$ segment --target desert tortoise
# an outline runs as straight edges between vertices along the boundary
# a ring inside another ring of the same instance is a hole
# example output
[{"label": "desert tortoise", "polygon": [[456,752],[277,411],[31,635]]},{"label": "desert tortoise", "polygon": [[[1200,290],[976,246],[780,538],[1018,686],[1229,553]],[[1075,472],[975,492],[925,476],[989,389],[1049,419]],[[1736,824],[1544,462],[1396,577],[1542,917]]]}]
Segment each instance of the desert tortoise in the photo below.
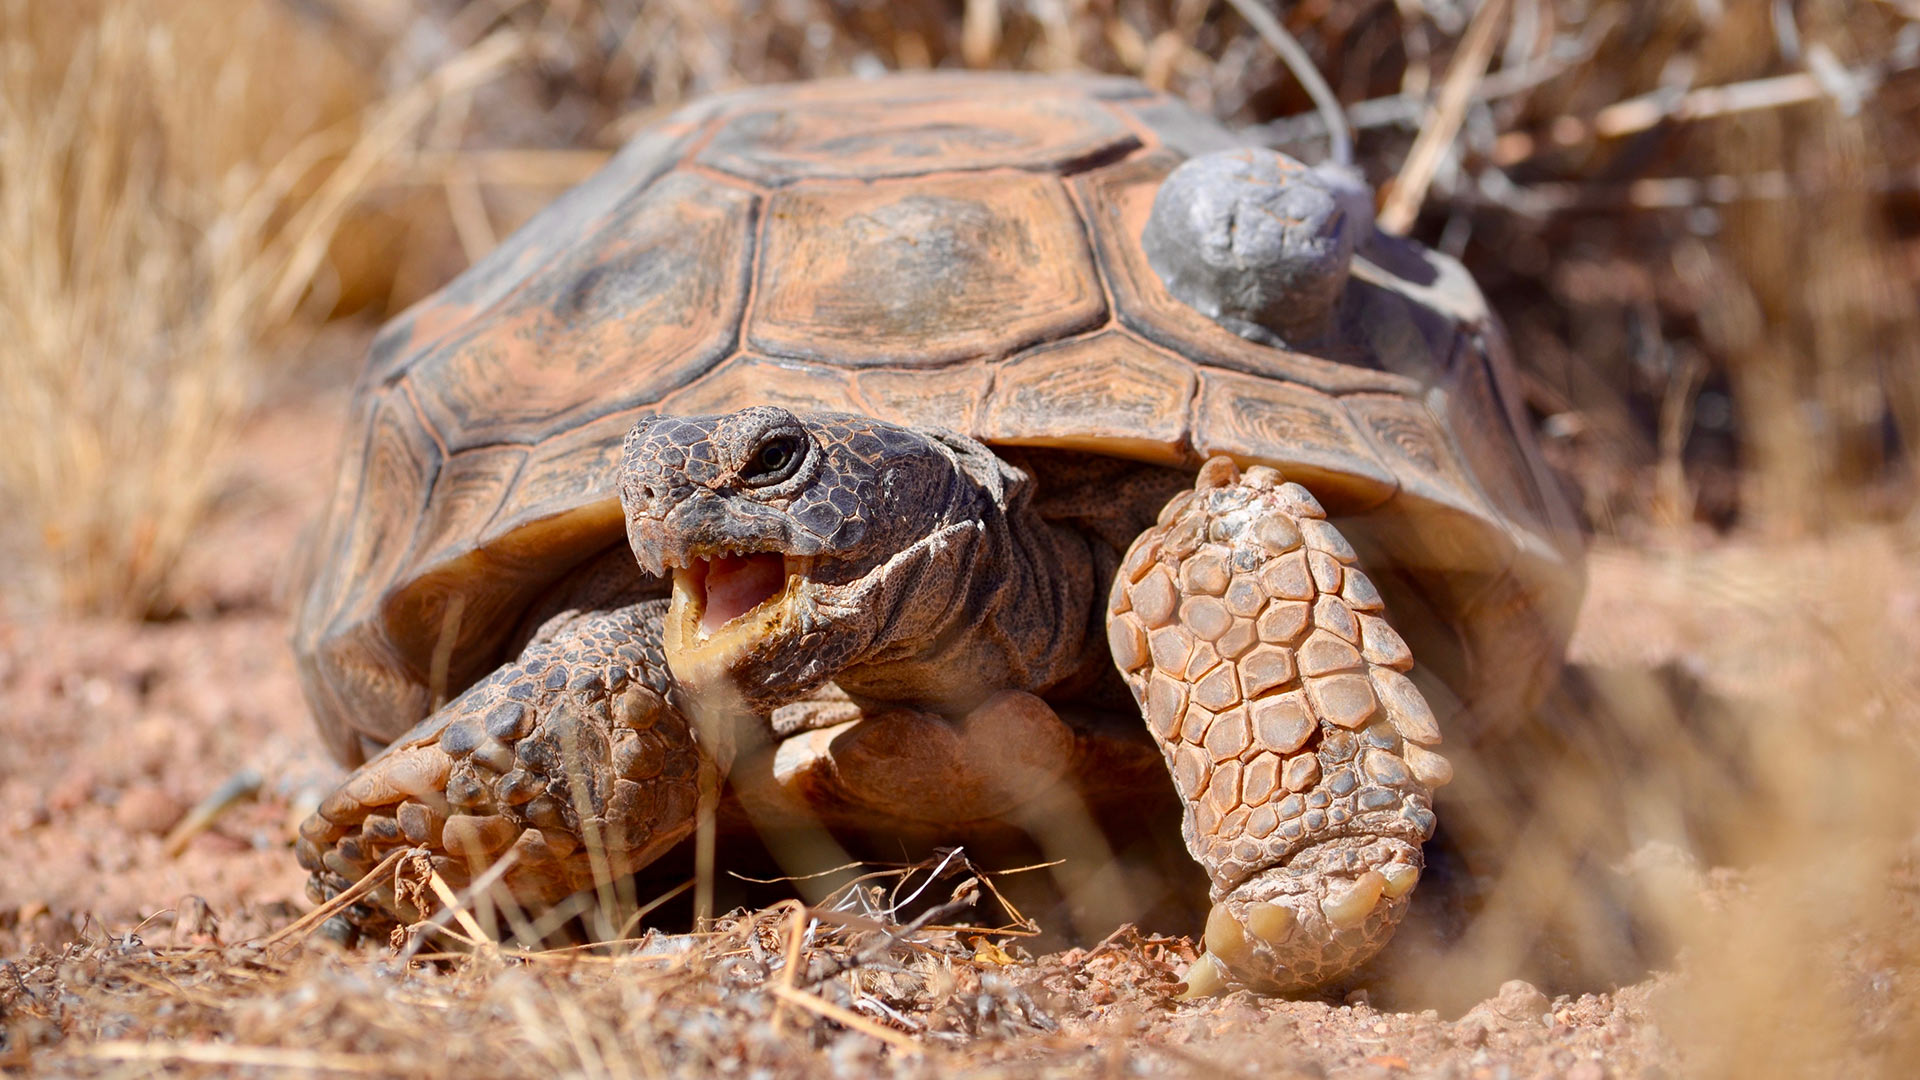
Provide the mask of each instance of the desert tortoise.
[{"label": "desert tortoise", "polygon": [[[385,328],[356,390],[345,459],[299,607],[295,640],[305,689],[334,756],[358,769],[303,826],[297,849],[317,899],[335,895],[399,845],[426,845],[456,884],[511,853],[503,884],[520,906],[537,909],[644,865],[683,840],[745,741],[777,749],[748,783],[750,801],[842,821],[862,814],[929,827],[1009,813],[1049,784],[1120,784],[1057,713],[1120,704],[1139,744],[1164,757],[1214,903],[1192,984],[1300,991],[1333,981],[1380,948],[1405,909],[1450,767],[1433,746],[1510,727],[1536,703],[1557,666],[1582,585],[1576,533],[1525,424],[1499,329],[1456,262],[1372,229],[1367,191],[1354,181],[1248,145],[1179,103],[1125,79],[954,75],[759,88],[692,105],[653,127],[456,281]],[[418,914],[384,885],[354,918]]]}]

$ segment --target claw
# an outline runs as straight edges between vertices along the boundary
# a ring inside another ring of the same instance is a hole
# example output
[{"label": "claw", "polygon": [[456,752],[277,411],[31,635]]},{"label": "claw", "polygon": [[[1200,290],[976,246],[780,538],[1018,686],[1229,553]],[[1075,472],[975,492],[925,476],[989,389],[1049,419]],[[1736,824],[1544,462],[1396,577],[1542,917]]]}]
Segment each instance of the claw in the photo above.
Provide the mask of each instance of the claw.
[{"label": "claw", "polygon": [[1230,962],[1246,953],[1249,947],[1244,930],[1223,903],[1213,907],[1208,915],[1203,940],[1207,952]]},{"label": "claw", "polygon": [[1184,978],[1188,988],[1176,998],[1183,1001],[1216,995],[1227,987],[1223,965],[1210,953],[1203,951],[1189,968]]},{"label": "claw", "polygon": [[409,801],[398,808],[396,819],[402,833],[410,843],[434,846],[442,846],[442,832],[447,817],[425,803]]},{"label": "claw", "polygon": [[455,815],[447,818],[442,829],[442,841],[447,850],[472,858],[483,857],[505,849],[512,844],[520,829],[513,821],[503,815]]},{"label": "claw", "polygon": [[1397,899],[1409,893],[1418,882],[1420,875],[1418,868],[1401,863],[1387,865],[1381,872],[1385,882],[1383,893],[1388,899]]},{"label": "claw", "polygon": [[1452,780],[1454,773],[1451,763],[1443,756],[1415,744],[1409,744],[1404,747],[1404,757],[1415,778],[1432,790],[1442,787]]},{"label": "claw", "polygon": [[1280,944],[1290,937],[1298,923],[1297,915],[1289,906],[1277,903],[1251,905],[1247,912],[1248,926],[1257,937],[1271,944]]},{"label": "claw", "polygon": [[400,803],[406,797],[444,790],[452,763],[450,757],[437,746],[423,746],[394,752],[374,768],[363,771],[349,780],[344,789],[347,795],[369,808]]},{"label": "claw", "polygon": [[1261,489],[1274,488],[1284,481],[1282,475],[1272,467],[1264,465],[1254,465],[1247,468],[1242,475],[1242,482],[1249,486]]},{"label": "claw", "polygon": [[1323,901],[1322,908],[1328,923],[1338,929],[1354,929],[1363,925],[1378,903],[1388,884],[1386,877],[1377,871],[1369,870],[1358,876],[1351,887],[1343,894]]},{"label": "claw", "polygon": [[1240,480],[1240,470],[1230,457],[1223,455],[1214,455],[1203,464],[1196,477],[1195,486],[1197,490],[1225,487]]}]

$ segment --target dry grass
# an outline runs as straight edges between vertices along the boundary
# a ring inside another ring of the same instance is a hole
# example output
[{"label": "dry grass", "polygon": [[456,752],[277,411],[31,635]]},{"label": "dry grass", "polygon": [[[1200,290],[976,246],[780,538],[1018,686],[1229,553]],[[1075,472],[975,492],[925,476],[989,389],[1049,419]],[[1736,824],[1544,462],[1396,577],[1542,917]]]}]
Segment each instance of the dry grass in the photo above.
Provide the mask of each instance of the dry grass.
[{"label": "dry grass", "polygon": [[1507,838],[1488,869],[1478,866],[1458,922],[1410,928],[1387,950],[1386,978],[1403,1000],[1436,1000],[1457,1011],[1516,973],[1549,988],[1624,985],[1667,971],[1651,1012],[1692,1076],[1903,1076],[1920,1041],[1920,987],[1914,980],[1920,908],[1920,812],[1908,794],[1920,760],[1920,685],[1909,659],[1920,645],[1920,587],[1910,529],[1852,527],[1812,541],[1741,540],[1693,550],[1635,551],[1607,543],[1593,556],[1593,592],[1573,647],[1580,664],[1527,737],[1464,762],[1442,819],[1454,836]]},{"label": "dry grass", "polygon": [[[0,146],[0,393],[0,422],[11,435],[0,469],[26,565],[46,569],[38,584],[71,610],[140,615],[161,601],[166,576],[212,493],[216,477],[207,464],[221,452],[249,396],[265,335],[279,327],[265,307],[299,238],[283,231],[286,201],[307,170],[271,168],[285,154],[315,157],[307,140],[359,107],[343,71],[299,61],[291,72],[267,64],[268,55],[297,52],[301,37],[264,5],[239,3],[189,19],[189,7],[109,3],[61,16],[14,1],[0,13]],[[224,50],[219,45],[256,38],[269,48]]]},{"label": "dry grass", "polygon": [[[8,968],[8,985],[0,985],[0,1037],[0,1065],[31,1063],[64,1072],[90,1073],[121,1064],[231,1069],[250,1066],[407,1076],[654,1076],[746,1071],[773,1076],[806,1076],[827,1065],[843,1075],[922,1074],[927,1067],[970,1065],[976,1074],[997,1072],[985,1044],[1048,1034],[1059,1025],[1014,975],[997,969],[1020,961],[986,934],[941,923],[957,913],[999,919],[993,882],[956,854],[935,863],[866,875],[808,908],[795,902],[720,918],[709,932],[675,936],[653,934],[600,947],[530,953],[493,943],[425,864],[399,871],[422,889],[438,886],[465,932],[424,924],[405,936],[401,960],[380,964],[299,943],[310,920],[265,940],[229,947],[203,926],[188,946],[150,946],[132,933],[36,954]],[[1163,999],[1177,984],[1171,969],[1192,956],[1147,943],[1160,960],[1137,971],[1142,995]],[[1099,1057],[1083,1050],[1063,1055],[1069,1065]],[[95,1038],[61,1040],[78,1029]]]},{"label": "dry grass", "polygon": [[362,77],[325,40],[264,0],[163,4],[110,1],[52,10],[11,0],[0,11],[0,371],[0,424],[10,433],[10,452],[0,459],[0,486],[12,509],[7,536],[17,564],[14,601],[75,612],[143,616],[169,609],[168,577],[220,486],[222,455],[261,382],[268,356],[328,307],[327,250],[344,217],[440,99],[483,80],[516,50],[509,39],[491,40],[378,106],[363,98]]}]

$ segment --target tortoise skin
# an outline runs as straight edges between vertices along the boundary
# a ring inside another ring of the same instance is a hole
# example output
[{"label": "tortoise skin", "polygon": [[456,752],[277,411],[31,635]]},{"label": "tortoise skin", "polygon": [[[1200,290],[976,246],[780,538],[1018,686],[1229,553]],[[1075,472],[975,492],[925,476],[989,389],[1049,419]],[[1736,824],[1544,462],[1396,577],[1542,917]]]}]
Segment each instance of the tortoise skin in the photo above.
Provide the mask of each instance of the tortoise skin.
[{"label": "tortoise skin", "polygon": [[[693,830],[701,786],[714,784],[727,762],[716,762],[685,719],[657,637],[667,600],[646,600],[590,613],[566,612],[549,621],[517,661],[489,674],[386,749],[383,770],[362,772],[329,797],[302,825],[295,849],[323,897],[340,894],[399,846],[430,845],[434,869],[457,888],[468,885],[477,868],[510,854],[513,860],[502,881],[516,901],[534,910],[549,909],[573,893],[647,865]],[[359,925],[372,925],[391,912],[414,922],[422,914],[387,881],[347,915]]]},{"label": "tortoise skin", "polygon": [[[747,716],[766,716],[831,680],[856,700],[965,712],[999,690],[1049,692],[1101,658],[1086,642],[1098,638],[1096,577],[1116,564],[1118,555],[1078,530],[1061,529],[1031,505],[1038,482],[979,443],[938,429],[909,429],[855,414],[816,413],[802,418],[774,406],[753,406],[725,416],[653,416],[642,419],[626,439],[621,481],[629,544],[641,571],[657,576],[715,554],[774,552],[805,565],[788,570],[798,594],[718,671],[674,670],[687,694],[698,698],[719,690]],[[771,440],[794,445],[791,473],[748,480],[756,449]],[[668,628],[667,652],[686,661],[692,644]],[[1148,488],[1153,507],[1167,497]]]},{"label": "tortoise skin", "polygon": [[623,537],[615,480],[623,436],[645,413],[720,414],[750,403],[863,414],[908,426],[937,424],[998,447],[1059,447],[1190,469],[1214,454],[1275,467],[1315,491],[1376,575],[1436,687],[1473,706],[1472,727],[1497,731],[1537,700],[1563,644],[1582,586],[1571,514],[1546,473],[1522,417],[1500,332],[1462,268],[1419,247],[1376,235],[1363,244],[1325,356],[1272,347],[1237,336],[1167,294],[1138,244],[1159,181],[1187,155],[1235,146],[1232,135],[1181,104],[1124,79],[931,75],[754,89],[691,106],[650,130],[444,290],[396,319],[378,338],[355,396],[346,455],[298,605],[295,640],[303,683],[334,756],[355,765],[507,658],[530,607],[572,570]]}]

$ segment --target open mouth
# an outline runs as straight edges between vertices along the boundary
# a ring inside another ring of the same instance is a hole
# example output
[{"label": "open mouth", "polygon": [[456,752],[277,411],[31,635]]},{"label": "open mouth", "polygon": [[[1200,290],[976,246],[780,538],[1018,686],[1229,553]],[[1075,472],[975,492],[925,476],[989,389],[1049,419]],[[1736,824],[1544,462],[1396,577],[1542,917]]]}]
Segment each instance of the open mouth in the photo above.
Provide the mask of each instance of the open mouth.
[{"label": "open mouth", "polygon": [[778,596],[784,589],[787,577],[784,557],[771,553],[725,554],[709,559],[695,559],[685,571],[676,571],[676,578],[683,573],[689,578],[690,591],[699,599],[698,629],[702,637],[709,637],[727,624]]},{"label": "open mouth", "polygon": [[686,559],[684,566],[672,566],[673,593],[663,642],[669,665],[683,683],[704,684],[722,675],[736,657],[775,631],[788,613],[805,573],[805,561],[769,552],[730,552]]}]

